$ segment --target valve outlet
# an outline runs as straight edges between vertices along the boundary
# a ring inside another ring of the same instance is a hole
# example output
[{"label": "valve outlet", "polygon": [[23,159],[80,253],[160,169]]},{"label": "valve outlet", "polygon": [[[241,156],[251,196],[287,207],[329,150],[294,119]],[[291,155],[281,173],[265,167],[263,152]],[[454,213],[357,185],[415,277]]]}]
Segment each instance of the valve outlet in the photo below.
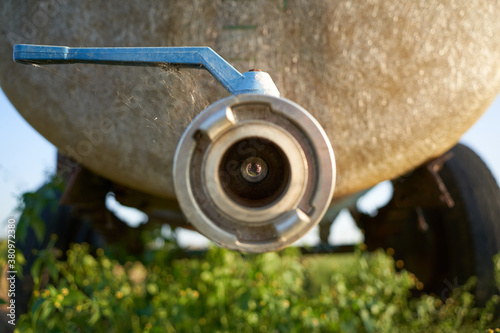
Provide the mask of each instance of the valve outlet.
[{"label": "valve outlet", "polygon": [[187,128],[178,145],[174,160],[174,186],[179,204],[188,221],[201,233],[220,246],[234,250],[258,253],[279,250],[291,244],[304,235],[320,221],[329,206],[332,199],[336,174],[334,156],[328,137],[317,121],[302,107],[286,99],[267,95],[243,94],[228,97],[213,104],[199,114]]}]

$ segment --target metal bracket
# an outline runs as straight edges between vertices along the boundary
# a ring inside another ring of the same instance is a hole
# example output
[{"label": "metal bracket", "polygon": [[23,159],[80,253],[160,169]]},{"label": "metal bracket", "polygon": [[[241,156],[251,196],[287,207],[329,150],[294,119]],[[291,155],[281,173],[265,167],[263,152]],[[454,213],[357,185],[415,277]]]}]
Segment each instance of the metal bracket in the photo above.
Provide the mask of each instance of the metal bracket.
[{"label": "metal bracket", "polygon": [[194,68],[203,68],[209,71],[223,86],[226,90],[235,95],[244,93],[263,94],[279,97],[279,92],[268,73],[260,71],[249,71],[242,74],[209,47],[104,47],[92,48],[82,47],[75,48],[63,46],[54,46],[19,44],[14,46],[13,57],[14,61],[24,64],[64,64],[81,63],[134,66],[149,66],[153,67],[170,64]]}]

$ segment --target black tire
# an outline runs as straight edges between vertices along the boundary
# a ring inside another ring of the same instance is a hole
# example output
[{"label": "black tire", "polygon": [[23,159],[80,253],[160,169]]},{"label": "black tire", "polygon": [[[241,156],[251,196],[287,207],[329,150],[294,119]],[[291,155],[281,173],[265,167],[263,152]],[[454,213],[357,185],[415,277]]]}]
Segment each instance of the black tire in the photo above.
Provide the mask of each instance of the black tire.
[{"label": "black tire", "polygon": [[443,239],[446,250],[446,261],[441,263],[445,267],[446,277],[450,282],[456,279],[459,283],[463,283],[472,276],[477,276],[477,283],[475,291],[477,302],[484,303],[492,294],[497,292],[493,256],[500,251],[500,191],[497,183],[490,171],[478,155],[464,145],[459,144],[451,150],[452,158],[444,164],[439,173],[455,204],[453,208],[434,210],[431,223],[442,223]]},{"label": "black tire", "polygon": [[[23,278],[16,277],[16,285],[20,286],[16,293],[17,315],[27,312],[30,298],[33,290],[33,279],[30,273],[31,267],[38,257],[37,252],[47,247],[53,235],[57,237],[54,247],[61,250],[62,255],[60,259],[64,260],[66,252],[72,243],[88,243],[93,250],[114,243],[123,244],[123,251],[133,254],[142,253],[144,246],[141,240],[141,228],[132,228],[122,221],[106,208],[105,202],[107,193],[111,190],[111,183],[107,180],[94,174],[82,166],[76,171],[71,174],[71,181],[66,180],[66,183],[71,182],[73,187],[73,192],[66,190],[65,194],[70,200],[71,204],[60,204],[55,211],[50,208],[54,202],[60,202],[63,193],[55,193],[47,200],[44,190],[45,184],[37,192],[37,198],[48,201],[40,216],[45,226],[45,230],[43,240],[39,241],[31,227],[27,232],[24,241],[18,243],[18,247],[25,256],[26,262],[23,268]],[[63,166],[67,159],[59,154],[58,159],[58,167]]]},{"label": "black tire", "polygon": [[393,181],[394,196],[387,206],[381,209],[376,217],[359,214],[355,218],[361,228],[365,230],[365,243],[370,251],[378,248],[393,249],[395,260],[402,260],[405,268],[414,273],[423,283],[424,287],[423,291],[433,292],[444,299],[450,296],[452,289],[464,283],[472,276],[478,277],[475,289],[476,302],[481,305],[485,303],[491,295],[498,292],[495,281],[495,274],[493,256],[500,251],[500,192],[497,182],[480,157],[464,145],[458,144],[443,156],[442,163],[436,172],[453,201],[452,207],[446,206],[443,194],[443,187],[439,188],[436,177],[430,177],[429,168],[432,162],[417,169],[403,178]]},{"label": "black tire", "polygon": [[46,248],[54,234],[57,238],[55,248],[61,250],[64,255],[69,248],[71,243],[81,243],[85,242],[90,244],[94,247],[102,246],[103,240],[101,236],[94,231],[89,221],[79,218],[77,210],[73,207],[69,205],[59,205],[55,212],[47,208],[42,212],[41,217],[45,225],[45,232],[43,240],[40,242],[35,235],[34,231],[29,228],[24,242],[18,242],[18,248],[24,255],[26,262],[23,268],[23,278],[16,277],[16,285],[20,287],[16,293],[17,316],[27,312],[29,303],[33,289],[33,278],[30,272],[31,268],[37,257],[37,252]]}]

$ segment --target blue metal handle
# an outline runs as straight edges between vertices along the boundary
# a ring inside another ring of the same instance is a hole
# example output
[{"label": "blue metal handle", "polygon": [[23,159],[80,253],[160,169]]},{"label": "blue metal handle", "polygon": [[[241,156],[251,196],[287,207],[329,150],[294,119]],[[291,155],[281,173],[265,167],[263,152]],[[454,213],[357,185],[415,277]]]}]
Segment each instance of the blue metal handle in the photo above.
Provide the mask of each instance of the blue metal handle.
[{"label": "blue metal handle", "polygon": [[174,64],[188,67],[205,68],[232,94],[251,93],[258,93],[279,96],[279,92],[268,74],[263,72],[247,72],[242,74],[227,62],[209,47],[131,47],[75,48],[63,46],[52,46],[19,44],[14,46],[13,58],[16,62],[24,64],[60,64],[83,63],[136,66],[159,66],[165,64]]}]

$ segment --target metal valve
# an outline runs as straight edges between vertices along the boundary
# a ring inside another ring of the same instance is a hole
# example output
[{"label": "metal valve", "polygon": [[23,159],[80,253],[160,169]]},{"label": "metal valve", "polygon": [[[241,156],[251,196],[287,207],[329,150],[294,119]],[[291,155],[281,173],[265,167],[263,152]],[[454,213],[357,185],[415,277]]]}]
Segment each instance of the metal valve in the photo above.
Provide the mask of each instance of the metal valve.
[{"label": "metal valve", "polygon": [[143,66],[158,66],[166,63],[207,69],[232,95],[211,105],[200,113],[187,128],[178,143],[173,166],[175,192],[181,208],[188,221],[209,239],[224,247],[245,252],[262,252],[279,250],[293,243],[315,226],[324,215],[332,200],[336,174],[334,156],[329,139],[319,123],[302,107],[286,99],[279,97],[279,92],[268,73],[253,70],[242,74],[208,47],[109,48],[74,48],[58,46],[16,45],[14,49],[14,61],[27,64],[92,63],[99,64]]}]

